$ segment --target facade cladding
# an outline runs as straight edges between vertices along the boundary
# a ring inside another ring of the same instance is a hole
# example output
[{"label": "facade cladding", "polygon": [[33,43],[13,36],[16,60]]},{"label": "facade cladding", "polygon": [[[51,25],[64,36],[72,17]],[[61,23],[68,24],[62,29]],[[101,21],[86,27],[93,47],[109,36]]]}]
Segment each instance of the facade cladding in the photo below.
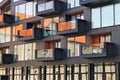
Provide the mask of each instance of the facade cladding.
[{"label": "facade cladding", "polygon": [[0,79],[3,80],[120,80],[120,0],[0,0],[0,58]]}]

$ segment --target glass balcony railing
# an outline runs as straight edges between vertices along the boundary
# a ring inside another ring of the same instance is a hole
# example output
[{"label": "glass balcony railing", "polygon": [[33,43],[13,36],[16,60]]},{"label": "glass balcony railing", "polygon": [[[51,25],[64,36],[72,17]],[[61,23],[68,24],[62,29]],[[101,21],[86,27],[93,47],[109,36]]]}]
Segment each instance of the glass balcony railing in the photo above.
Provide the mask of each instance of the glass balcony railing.
[{"label": "glass balcony railing", "polygon": [[19,33],[19,37],[29,37],[33,36],[33,29],[28,29],[26,30],[20,30]]},{"label": "glass balcony railing", "polygon": [[35,57],[40,58],[54,57],[53,56],[53,52],[54,54],[53,49],[47,49],[45,50],[37,50],[37,56]]},{"label": "glass balcony railing", "polygon": [[49,10],[54,8],[54,2],[52,1],[50,1],[45,3],[39,4],[38,5],[38,12]]},{"label": "glass balcony railing", "polygon": [[73,30],[76,29],[76,20],[72,21],[71,21],[60,23],[58,23],[58,32],[63,31]]},{"label": "glass balcony railing", "polygon": [[3,20],[3,15],[0,15],[0,22],[4,21]]},{"label": "glass balcony railing", "polygon": [[95,44],[91,46],[82,45],[82,54],[102,54],[103,53],[104,45],[102,44]]}]

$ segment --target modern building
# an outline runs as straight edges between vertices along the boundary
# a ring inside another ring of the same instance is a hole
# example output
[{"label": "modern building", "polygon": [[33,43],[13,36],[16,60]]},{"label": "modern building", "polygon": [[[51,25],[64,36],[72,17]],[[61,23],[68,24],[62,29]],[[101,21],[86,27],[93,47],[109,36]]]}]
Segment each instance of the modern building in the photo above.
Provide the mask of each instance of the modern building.
[{"label": "modern building", "polygon": [[0,0],[0,80],[120,80],[120,0]]}]

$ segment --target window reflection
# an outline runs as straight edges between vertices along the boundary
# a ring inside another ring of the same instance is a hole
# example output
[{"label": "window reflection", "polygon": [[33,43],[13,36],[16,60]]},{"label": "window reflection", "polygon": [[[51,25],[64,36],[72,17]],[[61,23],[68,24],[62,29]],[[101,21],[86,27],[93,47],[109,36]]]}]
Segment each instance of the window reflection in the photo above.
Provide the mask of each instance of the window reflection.
[{"label": "window reflection", "polygon": [[[16,20],[19,20],[20,19],[20,20],[23,20],[23,19],[30,18],[32,17],[35,16],[36,13],[36,1],[32,1],[32,2],[27,2],[28,3],[20,4],[20,5],[15,6],[15,15],[18,16],[18,17],[16,17]],[[18,18],[19,17],[19,18]]]},{"label": "window reflection", "polygon": [[44,32],[44,36],[48,36],[55,35],[57,31],[56,32],[57,28],[57,23],[59,23],[59,17],[53,17],[55,18],[50,18],[44,19],[44,29],[45,27]]},{"label": "window reflection", "polygon": [[74,36],[76,37],[71,37],[67,39],[68,52],[68,56],[71,57],[79,56],[80,54],[80,45],[86,42],[86,37],[84,36]]}]

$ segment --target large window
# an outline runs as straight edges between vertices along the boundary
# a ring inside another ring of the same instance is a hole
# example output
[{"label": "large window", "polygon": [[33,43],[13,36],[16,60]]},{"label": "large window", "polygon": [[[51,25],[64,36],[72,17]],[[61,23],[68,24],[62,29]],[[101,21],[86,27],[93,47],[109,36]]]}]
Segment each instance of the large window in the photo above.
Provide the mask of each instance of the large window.
[{"label": "large window", "polygon": [[11,32],[11,27],[7,27],[5,28],[0,28],[0,43],[9,42],[10,42]]},{"label": "large window", "polygon": [[57,28],[57,23],[59,23],[59,17],[53,17],[55,18],[50,18],[44,19],[44,36],[48,36],[55,35],[57,31],[56,32]]},{"label": "large window", "polygon": [[15,56],[15,60],[21,61],[24,60],[33,60],[35,58],[35,54],[36,44],[34,43],[28,43],[30,44],[26,44],[16,45],[14,48],[14,54],[18,56]]},{"label": "large window", "polygon": [[[35,5],[36,5],[36,2],[35,1],[34,2],[28,2],[24,4],[20,4],[20,5],[18,5],[15,7],[15,15],[18,16],[20,20],[22,20],[27,18],[31,18],[32,17],[35,16],[36,13],[36,11],[35,11]],[[18,20],[18,19],[15,19]],[[16,18],[17,18],[17,17]]]},{"label": "large window", "polygon": [[84,36],[77,36],[73,37],[69,37],[67,40],[67,46],[68,52],[68,56],[71,57],[79,56],[80,54],[80,46],[81,44],[86,42],[86,37]]},{"label": "large window", "polygon": [[120,3],[117,3],[117,4],[104,6],[95,8],[92,8],[92,28],[96,28],[105,27],[116,25],[120,24],[120,19],[119,21],[120,15],[119,16],[120,10],[119,11],[120,6]]},{"label": "large window", "polygon": [[79,6],[80,6],[80,0],[67,0],[67,8],[70,9],[68,8],[73,8]]}]

